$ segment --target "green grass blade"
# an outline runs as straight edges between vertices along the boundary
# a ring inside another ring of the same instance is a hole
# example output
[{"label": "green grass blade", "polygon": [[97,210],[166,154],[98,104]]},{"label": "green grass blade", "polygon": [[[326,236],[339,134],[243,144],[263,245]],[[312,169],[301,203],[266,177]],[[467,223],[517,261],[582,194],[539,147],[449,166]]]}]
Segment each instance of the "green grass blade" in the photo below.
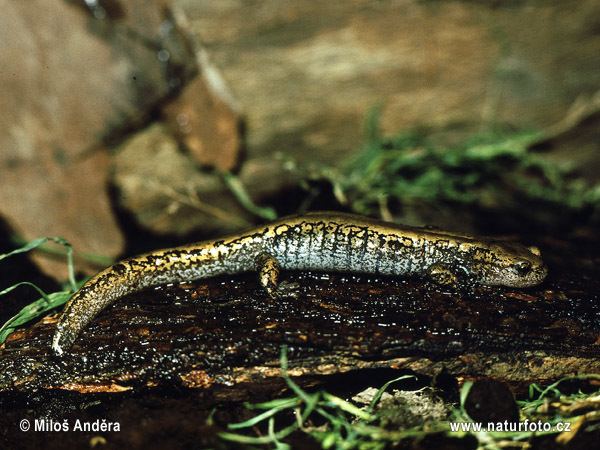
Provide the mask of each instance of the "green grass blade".
[{"label": "green grass blade", "polygon": [[14,250],[8,253],[0,254],[0,261],[7,258],[21,253],[25,253],[34,249],[46,243],[50,239],[47,237],[42,237],[44,238],[39,238],[31,241],[21,247]]},{"label": "green grass blade", "polygon": [[562,393],[558,389],[558,385],[566,381],[572,380],[576,380],[591,379],[600,380],[600,374],[581,374],[581,375],[565,377],[560,379],[554,383],[548,386],[540,392],[539,397],[538,395],[538,400],[545,398],[550,392],[554,392],[557,397]]},{"label": "green grass blade", "polygon": [[[98,268],[103,268],[109,266],[114,263],[114,259],[110,257],[96,254],[78,252],[78,258],[85,261]],[[67,251],[51,247],[53,246],[47,246],[44,243],[35,248],[40,252],[55,256],[67,256]],[[23,246],[28,244],[27,241],[17,236],[11,236],[11,242],[17,246]]]},{"label": "green grass blade", "polygon": [[287,350],[287,346],[283,345],[281,348],[280,359],[280,363],[282,376],[291,390],[307,404],[314,402],[314,398],[317,394],[310,395],[299,387],[289,376],[287,372],[288,366]]},{"label": "green grass blade", "polygon": [[0,344],[4,342],[7,338],[16,328],[32,321],[37,318],[42,316],[49,311],[62,305],[68,301],[72,293],[68,291],[61,291],[53,293],[47,295],[22,308],[19,312],[0,327]]},{"label": "green grass blade", "polygon": [[42,296],[44,300],[49,301],[48,294],[46,294],[43,290],[33,283],[24,281],[26,282],[20,282],[5,289],[1,291],[0,292],[0,296],[2,296],[9,293],[14,290],[22,286],[29,286],[31,287],[38,292],[38,294]]},{"label": "green grass blade", "polygon": [[399,381],[412,378],[416,379],[416,376],[412,375],[404,375],[397,378],[391,380],[387,382],[380,388],[378,390],[373,398],[370,403],[368,410],[372,411],[379,401],[384,393],[390,385]]},{"label": "green grass blade", "polygon": [[55,237],[50,239],[58,244],[62,245],[66,248],[67,256],[68,279],[72,293],[77,290],[77,283],[75,277],[75,273],[73,255],[73,250],[72,246],[69,242],[62,238],[58,237]]},{"label": "green grass blade", "polygon": [[253,404],[249,403],[245,403],[245,407],[248,409],[255,409],[268,410],[274,408],[281,407],[285,405],[294,406],[298,405],[300,401],[297,397],[288,397],[286,398],[282,398],[260,403]]},{"label": "green grass blade", "polygon": [[369,421],[374,420],[375,416],[349,402],[344,400],[341,398],[325,392],[322,397],[333,406],[338,408],[362,420]]},{"label": "green grass blade", "polygon": [[66,253],[68,272],[68,279],[70,286],[74,292],[77,288],[77,284],[75,279],[75,275],[73,257],[73,249],[70,243],[62,237],[43,237],[41,238],[35,239],[12,251],[11,252],[0,255],[0,261],[15,255],[28,252],[42,246],[48,242],[53,242],[66,248]]},{"label": "green grass blade", "polygon": [[36,285],[27,281],[21,282],[0,291],[0,296],[5,295],[22,286],[28,286],[34,289],[41,297],[41,298],[22,308],[19,312],[0,327],[0,343],[4,343],[7,338],[16,328],[44,315],[49,311],[66,303],[70,297],[72,293],[78,289],[79,285],[75,278],[75,273],[73,257],[73,249],[70,243],[63,238],[59,237],[42,237],[31,241],[14,250],[0,255],[0,261],[15,255],[27,252],[33,250],[42,246],[48,242],[52,242],[64,247],[66,252],[67,265],[68,269],[68,290],[48,294]]},{"label": "green grass blade", "polygon": [[281,442],[278,437],[276,432],[275,431],[275,421],[274,417],[269,418],[268,427],[268,434],[274,444],[275,444],[276,450],[291,450],[291,447],[287,444]]},{"label": "green grass blade", "polygon": [[247,211],[256,216],[266,220],[274,220],[278,217],[276,211],[270,207],[263,207],[256,205],[250,197],[246,189],[238,177],[228,172],[222,172],[222,177],[225,183],[237,200]]},{"label": "green grass blade", "polygon": [[[234,442],[245,444],[269,444],[274,443],[273,436],[261,436],[257,437],[225,432],[217,433],[221,438],[229,441]],[[299,428],[296,422],[291,425],[282,429],[274,434],[274,437],[278,440],[283,439],[288,436]]]},{"label": "green grass blade", "polygon": [[264,420],[268,419],[275,415],[283,410],[292,408],[298,404],[297,401],[292,404],[287,404],[283,406],[276,407],[255,416],[254,417],[243,422],[228,425],[228,429],[237,429],[248,428],[256,425]]}]

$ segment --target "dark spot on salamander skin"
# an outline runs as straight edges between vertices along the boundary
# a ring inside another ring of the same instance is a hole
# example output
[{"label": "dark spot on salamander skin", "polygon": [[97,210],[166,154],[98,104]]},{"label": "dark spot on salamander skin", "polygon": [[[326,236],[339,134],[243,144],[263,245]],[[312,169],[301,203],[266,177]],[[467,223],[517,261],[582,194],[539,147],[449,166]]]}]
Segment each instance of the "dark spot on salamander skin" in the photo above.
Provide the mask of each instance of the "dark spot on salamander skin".
[{"label": "dark spot on salamander skin", "polygon": [[118,275],[122,275],[126,273],[128,269],[125,264],[121,263],[118,263],[120,264],[117,264],[112,267],[112,271],[118,274]]},{"label": "dark spot on salamander skin", "polygon": [[366,257],[368,251],[368,247],[370,236],[370,231],[368,227],[367,227],[360,228],[364,234],[363,235],[363,239],[361,249],[360,259],[364,260]]},{"label": "dark spot on salamander skin", "polygon": [[98,280],[102,283],[109,283],[113,281],[113,280],[117,281],[122,278],[117,274],[111,271]]},{"label": "dark spot on salamander skin", "polygon": [[150,255],[145,256],[145,264],[154,265],[155,265],[157,259],[161,259],[162,261],[162,257],[153,255],[150,254]]},{"label": "dark spot on salamander skin", "polygon": [[388,238],[386,242],[387,247],[391,250],[391,251],[396,252],[403,250],[404,247],[402,242],[394,238]]},{"label": "dark spot on salamander skin", "polygon": [[341,232],[341,225],[337,223],[332,223],[333,228],[332,231],[333,238],[332,245],[332,255],[336,255],[338,250],[339,244],[339,239]]},{"label": "dark spot on salamander skin", "polygon": [[448,247],[449,245],[449,240],[441,239],[439,239],[434,242],[434,244],[435,246],[440,249],[444,249]]},{"label": "dark spot on salamander skin", "polygon": [[163,254],[164,258],[168,259],[169,258],[179,258],[186,252],[184,252],[180,250],[169,250]]},{"label": "dark spot on salamander skin", "polygon": [[131,258],[123,261],[122,263],[127,265],[129,268],[129,270],[137,270],[142,269],[146,266],[144,264],[136,258]]},{"label": "dark spot on salamander skin", "polygon": [[354,232],[352,228],[348,228],[348,231],[346,235],[346,241],[349,248],[347,249],[345,253],[346,267],[351,268],[351,266],[353,254],[354,249],[352,248],[352,244],[354,236]]}]

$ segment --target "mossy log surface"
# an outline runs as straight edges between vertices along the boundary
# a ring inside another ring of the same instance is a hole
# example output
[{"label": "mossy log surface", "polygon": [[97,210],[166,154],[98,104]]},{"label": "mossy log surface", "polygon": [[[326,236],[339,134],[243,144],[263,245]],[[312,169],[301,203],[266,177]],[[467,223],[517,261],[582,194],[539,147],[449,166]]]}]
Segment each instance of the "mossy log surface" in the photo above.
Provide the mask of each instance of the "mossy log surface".
[{"label": "mossy log surface", "polygon": [[59,359],[50,354],[50,340],[55,327],[56,315],[12,335],[0,351],[0,391],[28,391],[43,389],[67,389],[82,393],[117,392],[126,390],[170,386],[202,389],[210,387],[259,382],[279,375],[279,353],[282,345],[288,345],[291,375],[326,375],[370,368],[410,369],[429,376],[444,370],[463,377],[491,377],[518,384],[552,380],[570,374],[600,372],[600,280],[597,276],[598,253],[594,247],[558,241],[541,242],[544,255],[550,266],[550,275],[543,285],[527,290],[481,287],[468,291],[439,287],[425,280],[347,274],[283,273],[283,278],[300,284],[300,298],[271,301],[263,294],[252,273],[156,288],[128,296],[102,313],[86,330],[68,355]]}]

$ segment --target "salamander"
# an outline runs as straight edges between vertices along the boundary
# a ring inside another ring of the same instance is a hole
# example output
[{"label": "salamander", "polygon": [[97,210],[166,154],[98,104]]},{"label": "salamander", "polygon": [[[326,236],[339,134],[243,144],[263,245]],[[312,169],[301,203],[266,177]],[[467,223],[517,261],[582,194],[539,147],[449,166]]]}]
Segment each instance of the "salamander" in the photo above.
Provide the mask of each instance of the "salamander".
[{"label": "salamander", "polygon": [[52,343],[54,353],[60,355],[70,348],[80,333],[100,311],[127,294],[152,286],[257,270],[259,283],[270,297],[276,298],[286,293],[278,282],[280,269],[353,272],[392,275],[410,275],[425,276],[439,284],[454,284],[462,279],[481,284],[522,288],[539,284],[544,280],[547,270],[538,249],[517,243],[426,228],[404,226],[355,215],[339,213],[316,212],[286,218],[236,234],[219,239],[154,251],[118,262],[89,279],[71,298],[59,319]]}]

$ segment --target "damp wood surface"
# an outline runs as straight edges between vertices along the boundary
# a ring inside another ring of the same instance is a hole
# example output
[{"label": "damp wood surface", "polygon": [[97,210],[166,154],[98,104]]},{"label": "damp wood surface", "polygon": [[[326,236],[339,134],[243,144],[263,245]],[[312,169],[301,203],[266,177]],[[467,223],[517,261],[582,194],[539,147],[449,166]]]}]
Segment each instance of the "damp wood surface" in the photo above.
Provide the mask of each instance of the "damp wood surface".
[{"label": "damp wood surface", "polygon": [[50,341],[55,328],[56,314],[12,335],[0,350],[0,392],[29,392],[44,389],[64,389],[82,393],[113,392],[171,386],[198,389],[257,382],[279,376],[279,355],[282,344],[288,346],[291,374],[298,376],[329,375],[363,369],[385,368],[408,369],[429,376],[445,370],[456,376],[496,378],[516,384],[548,381],[575,373],[600,373],[600,309],[597,246],[548,239],[540,243],[551,274],[539,287],[522,290],[480,286],[471,290],[446,288],[421,279],[366,275],[307,272],[283,272],[283,279],[300,284],[299,297],[271,301],[261,289],[252,273],[157,287],[128,296],[102,312],[82,334],[69,354],[59,359],[50,354]]}]

